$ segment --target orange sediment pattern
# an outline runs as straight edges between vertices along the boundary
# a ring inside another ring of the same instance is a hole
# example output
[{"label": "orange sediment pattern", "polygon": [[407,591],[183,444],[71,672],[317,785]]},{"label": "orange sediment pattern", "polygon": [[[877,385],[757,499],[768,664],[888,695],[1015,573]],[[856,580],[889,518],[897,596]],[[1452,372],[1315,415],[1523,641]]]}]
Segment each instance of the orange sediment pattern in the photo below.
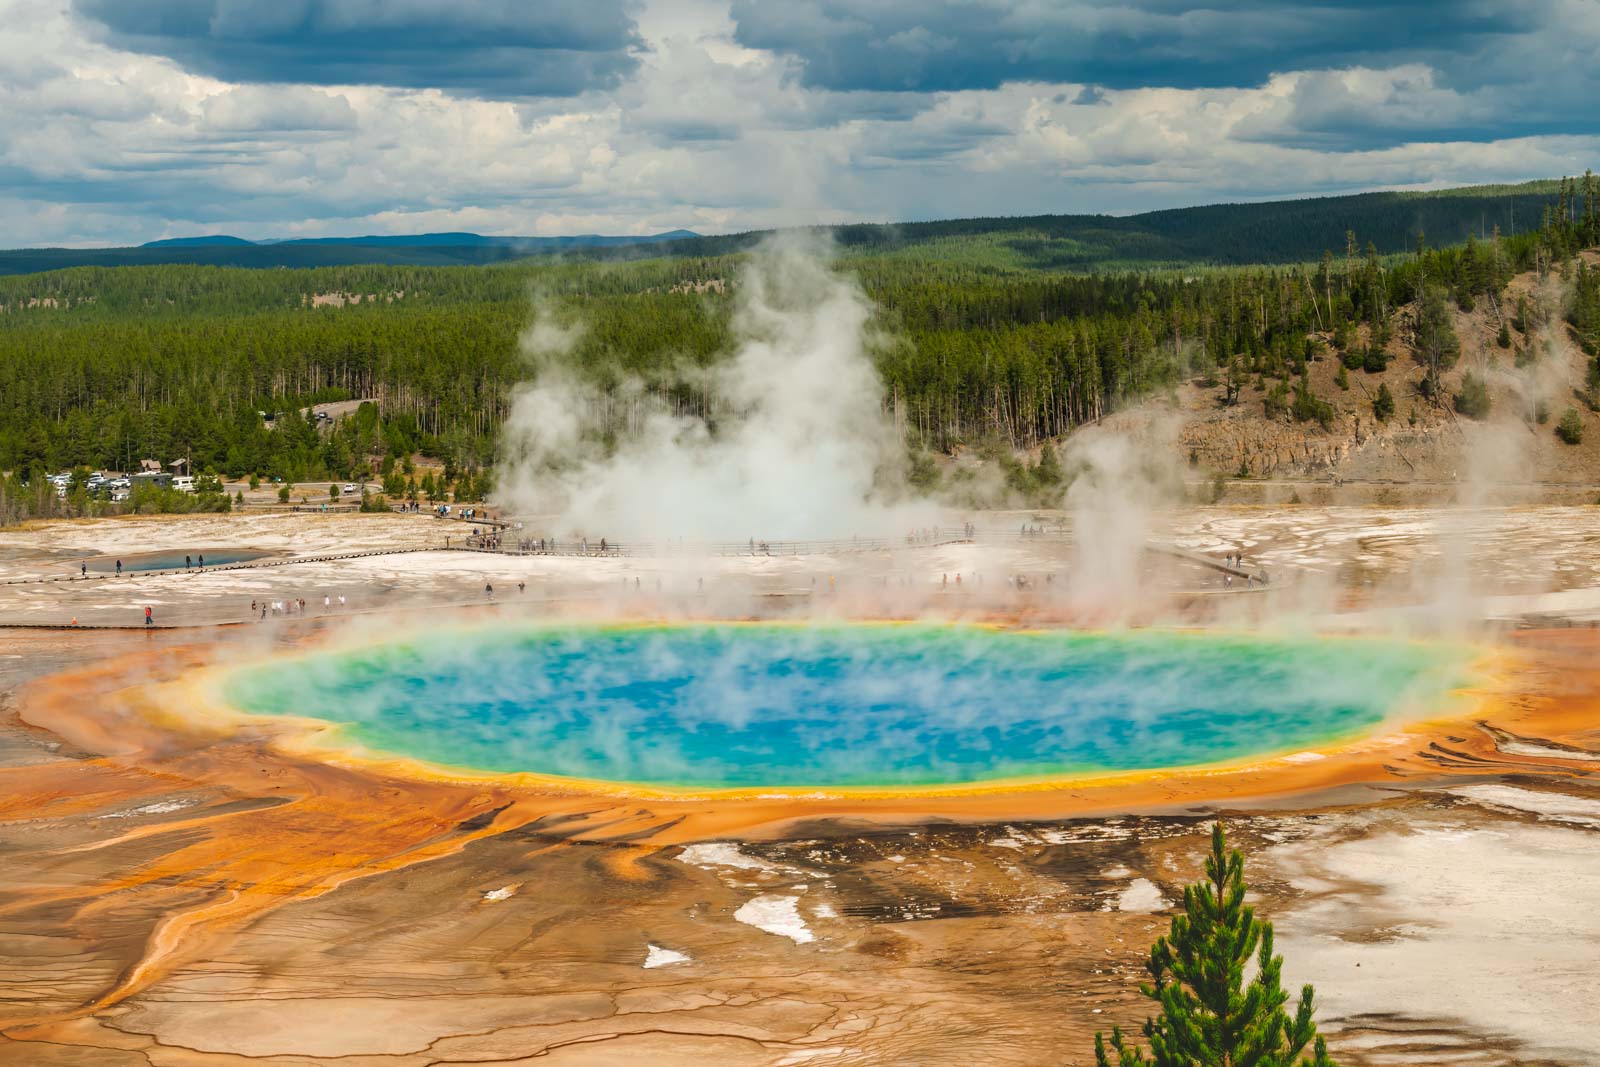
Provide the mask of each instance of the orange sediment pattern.
[{"label": "orange sediment pattern", "polygon": [[[139,957],[91,1001],[2,1021],[11,1027],[88,1014],[137,992],[254,917],[288,902],[318,896],[349,882],[459,851],[481,838],[521,827],[539,829],[540,848],[580,841],[612,842],[622,862],[674,844],[723,836],[775,837],[796,821],[848,817],[896,825],[928,819],[1021,821],[1265,802],[1357,784],[1510,773],[1573,775],[1600,770],[1591,755],[1600,725],[1600,634],[1592,630],[1519,635],[1487,656],[1482,685],[1451,703],[1443,716],[1412,721],[1308,754],[1254,758],[1209,767],[927,789],[791,791],[676,791],[515,775],[467,775],[409,760],[355,757],[308,745],[307,722],[172,713],[173,702],[207,699],[207,676],[128,687],[125,680],[149,673],[146,657],[115,658],[42,680],[21,694],[22,720],[55,733],[95,757],[0,769],[0,823],[93,819],[114,808],[138,808],[185,791],[202,797],[193,805],[130,829],[96,821],[97,834],[59,851],[84,852],[181,832],[181,842],[98,882],[33,887],[5,906],[7,912],[48,903],[71,904],[83,915],[126,905],[130,898],[160,903],[170,917],[151,931]],[[172,678],[215,665],[216,648],[198,646],[169,653],[162,670]]]},{"label": "orange sediment pattern", "polygon": [[[189,673],[183,681],[155,689],[143,702],[148,717],[177,729],[230,736],[245,728],[267,733],[281,752],[409,779],[459,783],[492,781],[538,792],[578,792],[586,795],[674,801],[861,800],[1009,795],[1077,788],[1109,788],[1187,776],[1224,774],[1261,768],[1280,759],[1286,764],[1311,762],[1369,740],[1378,729],[1364,721],[1318,735],[1280,738],[1280,746],[1203,764],[1175,761],[1182,766],[968,777],[951,782],[900,782],[836,784],[803,780],[789,784],[757,781],[738,785],[682,785],[507,769],[485,770],[364,747],[344,723],[293,714],[256,715],[239,709],[224,693],[230,680],[253,671],[261,664],[232,662]],[[1492,679],[1502,668],[1500,651],[1457,645],[1439,647],[1460,658],[1458,677],[1474,679],[1472,688],[1437,689],[1403,698],[1404,702],[1388,708],[1385,723],[1460,720],[1482,693],[1476,681]],[[1145,630],[1163,640],[1238,643],[1260,641],[1260,634],[1186,630]],[[264,661],[274,672],[297,669],[329,649],[315,646],[271,656]],[[1063,632],[1058,628],[1018,627],[986,622],[951,624],[952,628],[1019,635]],[[931,629],[926,623],[892,620],[849,623],[851,630]],[[331,650],[341,657],[394,643],[392,637],[337,644]],[[679,624],[634,619],[624,624],[607,623],[605,630],[670,631]],[[760,622],[761,628],[805,630],[811,624]],[[1351,638],[1343,635],[1317,638],[1318,645],[1337,644]],[[473,634],[476,628],[455,628],[456,636]],[[1074,634],[1099,638],[1100,633],[1073,629]],[[1280,654],[1278,646],[1267,644],[1266,654]],[[504,627],[485,627],[486,632],[502,632]],[[1427,642],[1408,642],[1425,651]],[[718,621],[719,629],[738,625]],[[1140,699],[1136,685],[1129,698]]]}]

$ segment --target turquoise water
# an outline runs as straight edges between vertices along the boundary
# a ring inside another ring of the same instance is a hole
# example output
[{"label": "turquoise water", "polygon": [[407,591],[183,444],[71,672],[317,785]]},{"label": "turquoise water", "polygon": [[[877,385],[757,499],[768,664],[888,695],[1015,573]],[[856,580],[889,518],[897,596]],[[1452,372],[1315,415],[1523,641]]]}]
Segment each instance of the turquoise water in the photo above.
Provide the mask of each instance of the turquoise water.
[{"label": "turquoise water", "polygon": [[[121,557],[124,572],[184,569],[186,552],[180,550],[143,553]],[[267,552],[243,550],[202,550],[198,553],[194,550],[189,550],[188,555],[191,567],[197,565],[199,555],[204,555],[206,568],[258,559],[267,556]],[[115,572],[116,558],[104,557],[88,563],[89,569],[99,572]]]},{"label": "turquoise water", "polygon": [[940,625],[698,625],[531,627],[437,632],[398,642],[242,669],[226,682],[225,699],[248,713],[305,715],[347,725],[347,735],[367,748],[464,768],[687,787],[905,786],[959,784],[1004,778],[1184,766],[1307,747],[1372,728],[1400,705],[1436,699],[1464,679],[1467,656],[1460,648],[1367,640],[1286,640],[1141,631],[1121,634],[1023,633]]}]

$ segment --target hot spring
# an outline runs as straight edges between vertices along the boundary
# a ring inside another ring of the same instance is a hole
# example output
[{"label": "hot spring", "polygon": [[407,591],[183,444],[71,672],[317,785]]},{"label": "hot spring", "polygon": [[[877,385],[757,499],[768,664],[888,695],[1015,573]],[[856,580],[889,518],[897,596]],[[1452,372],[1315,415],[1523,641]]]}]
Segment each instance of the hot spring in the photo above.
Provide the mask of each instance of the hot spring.
[{"label": "hot spring", "polygon": [[222,683],[223,700],[245,714],[325,719],[361,749],[483,772],[511,772],[672,788],[919,788],[1192,766],[1295,751],[1355,737],[1398,715],[1427,713],[1467,680],[1470,650],[1450,646],[1351,638],[1305,639],[1151,631],[1098,634],[925,624],[843,624],[525,625],[442,631],[357,648],[320,652],[233,670]]}]

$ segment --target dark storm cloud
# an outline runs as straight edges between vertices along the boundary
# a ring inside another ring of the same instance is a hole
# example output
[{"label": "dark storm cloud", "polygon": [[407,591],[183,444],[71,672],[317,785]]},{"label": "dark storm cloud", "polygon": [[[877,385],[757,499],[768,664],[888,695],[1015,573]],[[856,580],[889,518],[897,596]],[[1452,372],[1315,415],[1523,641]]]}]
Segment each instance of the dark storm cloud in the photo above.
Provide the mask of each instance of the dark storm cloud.
[{"label": "dark storm cloud", "polygon": [[380,85],[407,88],[435,88],[462,94],[495,97],[571,96],[588,90],[614,87],[637,66],[633,51],[641,44],[623,0],[276,0],[73,0],[74,11],[108,43],[123,49],[168,57],[187,69],[231,82]]},{"label": "dark storm cloud", "polygon": [[744,45],[793,55],[803,60],[805,84],[840,90],[983,90],[1014,81],[1087,83],[1115,90],[1157,86],[1183,89],[1256,86],[1274,72],[1358,65],[1384,65],[1473,53],[1496,41],[1544,27],[1545,2],[1327,0],[1312,4],[1258,0],[1214,0],[1203,6],[1169,0],[1085,0],[1013,2],[967,0],[733,0],[736,37]]}]

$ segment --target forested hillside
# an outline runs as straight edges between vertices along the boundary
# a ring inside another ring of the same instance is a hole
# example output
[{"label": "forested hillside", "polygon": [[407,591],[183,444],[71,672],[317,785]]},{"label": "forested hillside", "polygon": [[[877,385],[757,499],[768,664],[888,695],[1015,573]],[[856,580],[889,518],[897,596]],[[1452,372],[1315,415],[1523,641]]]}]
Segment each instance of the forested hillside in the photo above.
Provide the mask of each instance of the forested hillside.
[{"label": "forested hillside", "polygon": [[[1543,211],[1561,192],[1557,180],[1505,186],[1482,186],[1424,192],[1384,192],[1270,202],[1209,205],[1126,215],[1053,215],[851,225],[832,230],[842,248],[865,255],[899,252],[980,266],[1055,271],[1309,262],[1326,249],[1340,250],[1352,229],[1384,255],[1411,250],[1420,237],[1437,246],[1461,243],[1474,234],[1482,240],[1495,230],[1508,237],[1540,229]],[[764,237],[766,231],[703,237],[672,232],[645,237],[502,238],[463,234],[314,239],[258,244],[226,238],[180,239],[131,248],[0,250],[0,274],[27,273],[80,266],[125,266],[181,263],[259,268],[297,268],[365,264],[437,266],[490,264],[555,255],[613,262],[660,254],[682,257],[720,256],[744,251]]]},{"label": "forested hillside", "polygon": [[[358,266],[270,271],[179,265],[68,270],[0,279],[0,469],[38,486],[38,471],[74,468],[129,469],[141,459],[191,458],[197,470],[297,480],[388,472],[418,452],[441,459],[451,477],[489,467],[513,386],[530,374],[517,345],[536,295],[584,327],[574,361],[600,381],[640,376],[677,404],[716,409],[682,370],[725,353],[741,257],[731,253],[625,262],[535,262],[493,267]],[[1540,208],[1541,227],[1533,232],[1387,256],[1361,233],[1343,233],[1310,264],[1085,274],[977,262],[944,234],[924,246],[865,251],[847,235],[839,267],[859,277],[891,340],[876,353],[888,400],[914,449],[942,450],[988,443],[1025,449],[1190,376],[1269,383],[1263,403],[1274,418],[1314,420],[1320,411],[1303,375],[1307,360],[1335,355],[1354,366],[1381,355],[1396,328],[1414,344],[1423,388],[1450,356],[1430,308],[1497,300],[1513,271],[1559,268],[1567,296],[1549,309],[1503,309],[1521,318],[1519,344],[1536,344],[1539,314],[1561,316],[1593,355],[1600,352],[1600,276],[1580,265],[1564,266],[1578,248],[1600,244],[1600,190],[1589,180],[1561,185]],[[367,397],[379,400],[377,415],[321,431],[293,413],[317,401]],[[288,413],[269,426],[260,411]]]},{"label": "forested hillside", "polygon": [[345,238],[313,238],[260,243],[224,236],[169,239],[134,247],[94,248],[44,248],[0,250],[0,275],[36,272],[80,266],[120,266],[186,264],[265,268],[296,268],[366,264],[423,265],[484,265],[559,254],[647,255],[649,247],[696,235],[688,231],[674,231],[664,234],[635,237],[584,235],[565,237],[486,237],[469,233],[455,233]]}]

